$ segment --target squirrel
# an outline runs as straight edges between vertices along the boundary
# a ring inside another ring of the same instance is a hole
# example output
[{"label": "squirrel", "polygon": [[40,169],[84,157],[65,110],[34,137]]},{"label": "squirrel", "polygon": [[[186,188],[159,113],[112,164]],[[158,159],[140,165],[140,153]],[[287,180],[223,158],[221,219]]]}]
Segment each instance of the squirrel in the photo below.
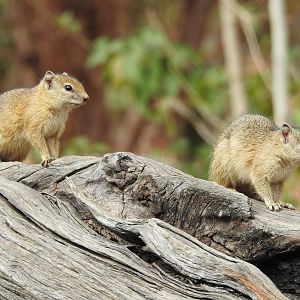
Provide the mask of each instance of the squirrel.
[{"label": "squirrel", "polygon": [[32,146],[40,153],[42,160],[42,166],[48,167],[50,162],[58,158],[59,150],[59,140],[64,130],[65,124],[70,110],[84,104],[89,97],[81,83],[77,80],[66,73],[56,74],[50,71],[47,71],[39,84],[32,88],[16,89],[6,92],[0,95],[0,161],[23,161],[27,155]]},{"label": "squirrel", "polygon": [[291,172],[300,164],[300,130],[292,128],[289,124],[284,124],[279,128],[270,120],[264,116],[258,115],[244,114],[234,120],[225,130],[220,136],[213,150],[209,173],[209,179],[228,188],[234,189],[247,195],[264,201],[267,207],[271,210],[277,211],[284,207],[294,209],[293,205],[280,201],[280,196],[284,180],[288,177]]}]

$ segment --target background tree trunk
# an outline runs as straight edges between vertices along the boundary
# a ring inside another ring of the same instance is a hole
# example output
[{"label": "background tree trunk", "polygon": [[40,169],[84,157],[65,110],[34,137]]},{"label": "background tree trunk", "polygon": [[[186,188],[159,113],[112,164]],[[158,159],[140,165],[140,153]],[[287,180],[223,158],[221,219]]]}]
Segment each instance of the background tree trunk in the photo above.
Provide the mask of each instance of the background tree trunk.
[{"label": "background tree trunk", "polygon": [[205,1],[207,0],[186,0],[182,1],[181,8],[181,14],[178,31],[179,31],[179,40],[196,49],[200,46],[203,39],[206,33],[207,25],[211,12],[216,5],[217,1],[215,0]]},{"label": "background tree trunk", "polygon": [[287,32],[287,28],[285,12],[285,4],[283,0],[276,0],[278,1],[269,0],[269,10],[271,31],[272,49],[271,47],[272,65],[272,86],[273,108],[274,119],[277,124],[282,124],[289,121],[290,117],[288,99],[287,73],[288,67],[288,51]]},{"label": "background tree trunk", "polygon": [[231,10],[230,5],[232,6],[231,0],[221,0],[219,5],[220,15],[220,22],[221,34],[223,42],[223,51],[225,60],[225,64],[228,76],[228,81],[230,96],[230,102],[231,106],[232,118],[243,113],[247,112],[247,101],[245,92],[243,84],[243,77],[241,59],[240,46],[239,39],[237,31],[238,30],[237,23],[237,18]]}]

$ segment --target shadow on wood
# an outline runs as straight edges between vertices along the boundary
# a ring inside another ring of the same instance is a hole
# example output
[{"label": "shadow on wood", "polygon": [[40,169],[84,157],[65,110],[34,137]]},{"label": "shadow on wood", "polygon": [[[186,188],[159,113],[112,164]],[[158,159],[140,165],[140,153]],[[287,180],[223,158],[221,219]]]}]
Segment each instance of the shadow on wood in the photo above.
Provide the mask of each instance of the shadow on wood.
[{"label": "shadow on wood", "polygon": [[0,163],[0,212],[1,216],[0,251],[0,299],[20,299],[136,299],[286,299],[266,275],[245,260],[257,264],[289,298],[299,299],[300,293],[299,273],[300,223],[299,213],[287,210],[276,212],[268,211],[264,204],[248,198],[242,194],[230,191],[213,183],[192,177],[164,164],[128,153],[111,153],[102,158],[90,157],[65,157],[53,162],[49,168],[13,162]]}]

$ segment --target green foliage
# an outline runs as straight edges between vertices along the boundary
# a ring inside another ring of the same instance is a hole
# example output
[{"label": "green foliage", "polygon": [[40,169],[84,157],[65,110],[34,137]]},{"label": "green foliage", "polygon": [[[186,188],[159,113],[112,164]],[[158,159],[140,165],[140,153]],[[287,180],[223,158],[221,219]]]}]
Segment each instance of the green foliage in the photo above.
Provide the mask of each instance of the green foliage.
[{"label": "green foliage", "polygon": [[226,107],[228,105],[227,81],[226,75],[221,66],[214,66],[212,67],[204,68],[201,70],[199,70],[200,74],[192,74],[194,78],[191,78],[191,82],[201,96],[203,100],[200,104],[201,105],[205,104],[210,110],[214,112],[218,115],[222,115],[226,111]]},{"label": "green foliage", "polygon": [[[188,105],[197,107],[205,106],[221,114],[224,110],[227,97],[226,88],[226,78],[222,69],[218,67],[206,66],[197,52],[187,46],[171,43],[164,33],[147,28],[144,28],[128,38],[110,40],[106,38],[100,38],[94,41],[92,49],[87,61],[87,66],[91,68],[101,66],[101,73],[105,88],[105,97],[108,107],[118,115],[129,107],[134,105],[140,115],[147,119],[162,123],[170,127],[171,120],[170,115],[173,111],[174,101],[181,101],[186,98]],[[224,92],[219,93],[220,89]]]},{"label": "green foliage", "polygon": [[211,151],[211,146],[204,144],[199,144],[195,146],[192,145],[191,140],[185,137],[180,137],[173,141],[168,149],[160,149],[154,148],[149,155],[154,159],[162,161],[179,169],[188,174],[190,174],[196,177],[206,179],[208,178],[209,158]]},{"label": "green foliage", "polygon": [[179,164],[177,167],[181,169],[182,171],[192,175],[200,178],[207,179],[208,177],[209,160],[210,154],[212,150],[211,146],[205,144],[201,144],[194,146],[192,145],[190,140],[184,137],[181,137],[172,143],[170,151],[172,151],[176,156],[178,158]]},{"label": "green foliage", "polygon": [[109,152],[109,148],[107,145],[100,142],[92,143],[87,137],[83,136],[77,136],[73,138],[72,138],[65,147],[62,155],[101,155],[105,153]]},{"label": "green foliage", "polygon": [[40,163],[41,161],[41,156],[35,148],[31,148],[30,153],[29,151],[29,155],[30,161],[33,161],[35,163]]},{"label": "green foliage", "polygon": [[105,81],[107,102],[110,108],[115,111],[121,111],[134,103],[137,107],[139,112],[145,117],[149,117],[150,110],[149,108],[150,102],[162,95],[167,96],[175,96],[178,90],[178,87],[171,78],[169,72],[166,72],[167,56],[164,49],[167,41],[162,34],[151,30],[143,30],[138,34],[123,40],[119,39],[110,41],[106,39],[100,39],[96,40],[90,56],[87,62],[88,66],[93,67],[98,65],[102,66],[103,81]]},{"label": "green foliage", "polygon": [[75,34],[81,31],[81,26],[74,16],[74,14],[70,11],[64,11],[62,14],[56,17],[56,21],[58,26],[65,31],[69,33]]},{"label": "green foliage", "polygon": [[265,85],[259,73],[252,73],[250,74],[249,74],[245,82],[245,87],[247,96],[249,103],[250,112],[257,113],[259,113],[267,116],[271,116],[272,112],[272,105],[271,94],[270,92]]},{"label": "green foliage", "polygon": [[293,120],[293,124],[295,124],[295,126],[299,127],[300,125],[300,110],[295,110],[293,113],[293,117],[292,115]]}]

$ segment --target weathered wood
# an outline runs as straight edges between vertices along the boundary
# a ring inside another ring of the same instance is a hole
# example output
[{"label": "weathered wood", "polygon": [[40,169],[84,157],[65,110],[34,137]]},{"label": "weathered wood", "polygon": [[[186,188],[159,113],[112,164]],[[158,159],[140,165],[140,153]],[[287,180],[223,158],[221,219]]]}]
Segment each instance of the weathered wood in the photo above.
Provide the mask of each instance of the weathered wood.
[{"label": "weathered wood", "polygon": [[[267,277],[263,275],[253,266],[243,261],[239,261],[219,253],[171,226],[155,219],[131,222],[119,222],[101,215],[98,210],[89,209],[101,226],[104,224],[125,236],[127,232],[140,240],[140,245],[120,245],[95,234],[79,217],[71,205],[53,197],[48,198],[24,186],[0,177],[1,246],[0,251],[0,264],[1,268],[0,287],[1,299],[22,299],[25,295],[30,299],[183,299],[199,298],[221,299],[285,299]],[[82,201],[85,205],[90,202]],[[77,201],[81,200],[77,195]]]},{"label": "weathered wood", "polygon": [[[1,242],[0,247],[0,291],[5,299],[20,299],[18,293],[31,299],[100,299],[130,299],[191,299],[197,297],[201,299],[285,299],[268,278],[253,266],[238,259],[231,258],[206,246],[191,236],[224,253],[256,263],[270,263],[282,253],[292,256],[295,262],[299,262],[300,232],[300,222],[299,213],[286,210],[279,212],[268,211],[264,204],[223,188],[213,183],[191,177],[175,169],[155,161],[128,153],[111,153],[102,158],[90,157],[66,157],[53,162],[49,168],[13,162],[0,163],[0,174],[10,180],[0,177]],[[298,275],[290,274],[288,281],[297,276],[290,286],[287,282],[278,286],[290,296],[300,297]],[[26,187],[13,181],[18,181],[32,188]],[[187,234],[174,227],[182,228]]]}]

